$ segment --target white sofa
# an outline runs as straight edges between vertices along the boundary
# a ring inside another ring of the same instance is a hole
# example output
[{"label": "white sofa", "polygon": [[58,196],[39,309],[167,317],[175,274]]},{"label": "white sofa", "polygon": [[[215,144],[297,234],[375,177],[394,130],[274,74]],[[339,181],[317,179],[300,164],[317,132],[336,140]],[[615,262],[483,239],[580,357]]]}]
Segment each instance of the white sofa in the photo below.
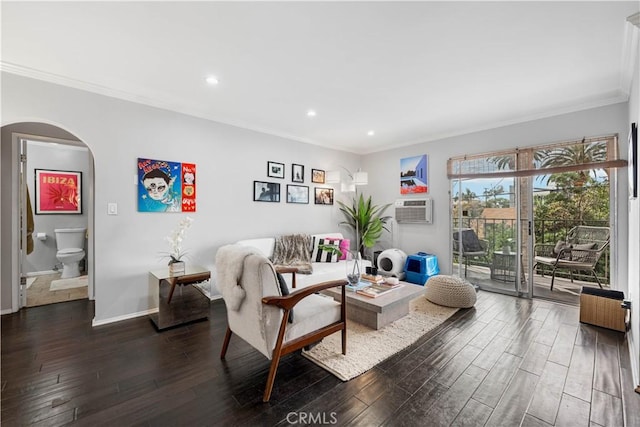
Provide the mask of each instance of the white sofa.
[{"label": "white sofa", "polygon": [[[322,282],[331,280],[346,279],[346,270],[345,261],[340,261],[336,262],[312,262],[313,274],[296,274],[297,289]],[[235,242],[238,244],[249,246],[259,249],[267,258],[272,259],[275,245],[275,237],[270,237],[266,238],[250,239]],[[311,235],[313,244],[314,237],[319,238],[325,237],[343,239],[342,233],[323,233]],[[365,267],[371,266],[371,262],[367,260],[363,260],[362,264],[363,272]],[[311,246],[309,249],[310,253],[313,249]]]}]

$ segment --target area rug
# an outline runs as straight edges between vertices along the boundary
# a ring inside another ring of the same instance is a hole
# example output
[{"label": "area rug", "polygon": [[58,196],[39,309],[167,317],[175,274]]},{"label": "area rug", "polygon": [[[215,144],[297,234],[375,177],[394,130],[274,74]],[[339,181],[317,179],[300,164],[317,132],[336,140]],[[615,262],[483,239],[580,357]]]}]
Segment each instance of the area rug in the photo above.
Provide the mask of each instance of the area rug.
[{"label": "area rug", "polygon": [[60,279],[52,281],[50,287],[50,291],[62,290],[67,289],[84,287],[88,285],[88,276],[84,275],[86,276],[82,276],[74,278]]},{"label": "area rug", "polygon": [[341,334],[337,333],[325,338],[309,351],[302,351],[303,356],[307,358],[342,380],[347,381],[367,371],[386,359],[411,345],[421,337],[441,324],[458,310],[457,308],[442,307],[434,304],[423,297],[418,297],[410,302],[410,311],[408,315],[390,324],[379,330],[374,330],[355,322],[349,321],[347,325],[347,355],[341,355]]}]

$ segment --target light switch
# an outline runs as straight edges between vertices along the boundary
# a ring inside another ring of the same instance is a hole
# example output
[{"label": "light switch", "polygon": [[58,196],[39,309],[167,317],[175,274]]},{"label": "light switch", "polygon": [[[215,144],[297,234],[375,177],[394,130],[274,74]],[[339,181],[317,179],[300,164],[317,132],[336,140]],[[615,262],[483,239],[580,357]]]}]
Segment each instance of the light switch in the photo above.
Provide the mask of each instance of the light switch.
[{"label": "light switch", "polygon": [[108,203],[108,215],[117,215],[117,203]]}]

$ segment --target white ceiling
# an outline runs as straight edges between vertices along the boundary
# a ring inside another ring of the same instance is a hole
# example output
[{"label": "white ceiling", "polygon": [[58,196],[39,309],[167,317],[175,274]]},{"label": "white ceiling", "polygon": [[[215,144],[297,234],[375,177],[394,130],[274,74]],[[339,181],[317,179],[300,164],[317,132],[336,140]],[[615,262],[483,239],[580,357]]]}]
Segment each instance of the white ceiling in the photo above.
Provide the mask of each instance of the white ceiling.
[{"label": "white ceiling", "polygon": [[[3,70],[320,145],[364,153],[627,100],[629,87],[629,25],[625,19],[639,10],[639,2],[262,2],[94,2],[2,2],[2,66]],[[212,74],[220,79],[218,86],[207,86],[204,78]],[[309,109],[317,110],[317,117],[306,117]]]}]

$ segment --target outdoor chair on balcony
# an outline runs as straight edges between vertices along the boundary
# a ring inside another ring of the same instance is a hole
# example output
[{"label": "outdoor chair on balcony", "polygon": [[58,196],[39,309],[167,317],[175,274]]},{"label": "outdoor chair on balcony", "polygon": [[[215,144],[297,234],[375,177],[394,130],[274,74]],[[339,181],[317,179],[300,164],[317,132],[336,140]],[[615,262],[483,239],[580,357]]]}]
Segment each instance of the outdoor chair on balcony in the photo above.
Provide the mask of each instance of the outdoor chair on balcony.
[{"label": "outdoor chair on balcony", "polygon": [[554,244],[536,244],[534,248],[535,255],[533,268],[540,264],[548,266],[552,268],[552,277],[550,290],[553,290],[554,282],[557,269],[569,270],[571,281],[573,281],[573,271],[589,271],[595,278],[601,289],[602,285],[595,271],[596,264],[609,244],[610,236],[610,229],[606,227],[584,226],[577,226],[569,230],[566,241],[560,241]]},{"label": "outdoor chair on balcony", "polygon": [[453,232],[453,254],[463,258],[465,263],[465,278],[467,275],[467,267],[468,269],[469,258],[483,258],[486,264],[489,265],[489,261],[487,257],[488,253],[488,240],[479,239],[475,231],[470,228],[466,228]]}]

